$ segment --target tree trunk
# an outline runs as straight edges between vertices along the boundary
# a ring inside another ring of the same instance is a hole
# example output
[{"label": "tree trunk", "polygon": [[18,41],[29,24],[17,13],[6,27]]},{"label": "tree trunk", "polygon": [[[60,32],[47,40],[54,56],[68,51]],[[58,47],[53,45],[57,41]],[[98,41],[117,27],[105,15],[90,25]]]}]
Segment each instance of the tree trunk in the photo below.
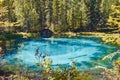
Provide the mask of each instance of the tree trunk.
[{"label": "tree trunk", "polygon": [[28,20],[27,23],[27,32],[30,32],[31,31],[31,27],[30,20]]}]

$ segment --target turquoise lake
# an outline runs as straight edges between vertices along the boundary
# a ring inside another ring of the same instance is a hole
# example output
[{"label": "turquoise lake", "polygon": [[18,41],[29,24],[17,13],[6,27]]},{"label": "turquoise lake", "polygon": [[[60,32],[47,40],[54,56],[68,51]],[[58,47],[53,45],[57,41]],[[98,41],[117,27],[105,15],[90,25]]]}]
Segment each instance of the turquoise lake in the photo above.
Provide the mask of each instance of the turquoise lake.
[{"label": "turquoise lake", "polygon": [[[67,38],[44,38],[34,39],[22,42],[23,43],[18,44],[19,47],[15,50],[8,52],[7,55],[4,56],[4,59],[1,59],[1,61],[3,60],[9,63],[15,65],[13,64],[19,63],[24,66],[30,67],[34,67],[36,66],[35,63],[40,61],[37,60],[35,56],[36,49],[40,48],[39,49],[39,53],[45,54],[46,53],[50,55],[45,58],[49,58],[52,59],[53,63],[52,65],[54,66],[59,65],[69,66],[71,63],[71,61],[74,61],[76,64],[76,66],[82,69],[85,69],[93,67],[101,63],[99,63],[95,61],[100,61],[103,57],[110,53],[115,52],[118,48],[115,46],[103,44],[100,40],[95,40],[100,38],[101,37],[93,36],[77,36],[79,37]],[[92,64],[95,63],[94,65]]]}]

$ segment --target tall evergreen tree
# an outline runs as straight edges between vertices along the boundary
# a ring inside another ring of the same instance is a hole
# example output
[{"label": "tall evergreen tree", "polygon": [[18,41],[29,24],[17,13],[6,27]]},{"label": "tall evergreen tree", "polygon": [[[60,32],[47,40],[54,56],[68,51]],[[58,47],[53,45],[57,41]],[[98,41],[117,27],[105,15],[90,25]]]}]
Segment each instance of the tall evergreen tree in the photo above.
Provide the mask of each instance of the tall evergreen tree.
[{"label": "tall evergreen tree", "polygon": [[108,24],[113,27],[118,28],[120,29],[120,0],[117,0],[116,3],[115,2],[112,6],[111,4],[111,9],[112,11],[109,15]]},{"label": "tall evergreen tree", "polygon": [[88,0],[90,1],[86,0],[89,2],[86,2],[86,4],[88,8],[88,17],[89,15],[88,26],[87,27],[88,31],[95,31],[96,30],[96,26],[97,28],[100,20],[100,17],[101,13],[100,12],[100,8],[101,0]]},{"label": "tall evergreen tree", "polygon": [[39,18],[37,16],[39,15],[37,14],[35,9],[33,7],[32,0],[21,0],[23,1],[19,0],[15,0],[14,4],[15,8],[15,13],[17,17],[18,22],[22,25],[20,26],[23,26],[23,30],[29,32],[31,31],[31,25],[32,25],[34,21],[32,20]]},{"label": "tall evergreen tree", "polygon": [[[2,11],[4,12],[0,11],[0,12],[2,16],[0,19],[5,18],[2,20],[7,19],[5,20],[11,23],[14,22],[19,22],[23,29],[23,31],[31,32],[34,28],[35,29],[38,31],[42,30],[40,29],[48,28],[55,32],[55,31],[59,32],[64,31],[73,31],[77,29],[82,30],[94,31],[98,29],[96,28],[102,27],[106,27],[107,18],[110,18],[109,15],[113,18],[113,14],[111,9],[110,6],[114,3],[118,1],[116,0],[3,0],[1,8],[1,11],[3,7],[3,9],[7,11],[6,12]],[[2,14],[5,13],[4,15]]]}]

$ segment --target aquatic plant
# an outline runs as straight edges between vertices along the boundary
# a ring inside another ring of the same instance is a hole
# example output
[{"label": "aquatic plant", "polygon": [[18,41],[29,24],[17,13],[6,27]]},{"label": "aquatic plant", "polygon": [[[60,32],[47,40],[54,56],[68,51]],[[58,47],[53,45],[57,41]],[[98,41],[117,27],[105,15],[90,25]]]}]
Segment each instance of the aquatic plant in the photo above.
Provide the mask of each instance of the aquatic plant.
[{"label": "aquatic plant", "polygon": [[39,48],[36,49],[35,58],[39,61],[35,63],[39,68],[40,66],[39,70],[29,70],[29,69],[24,67],[19,64],[13,65],[6,63],[2,65],[1,66],[1,67],[4,66],[3,70],[6,72],[14,72],[12,73],[7,76],[2,76],[5,80],[5,78],[9,79],[22,80],[28,80],[32,79],[33,80],[35,79],[40,80],[38,79],[43,80],[99,80],[90,72],[92,71],[83,72],[85,71],[80,71],[75,65],[75,61],[71,61],[71,65],[68,67],[67,67],[60,65],[55,65],[58,67],[55,69],[52,68],[52,60],[47,57],[50,56],[49,54],[45,53],[39,53]]},{"label": "aquatic plant", "polygon": [[83,72],[80,72],[78,68],[75,66],[74,61],[71,61],[71,65],[68,67],[63,66],[58,64],[59,65],[55,65],[58,66],[57,69],[50,68],[52,67],[52,60],[46,57],[50,55],[46,54],[39,53],[39,48],[37,48],[36,51],[35,56],[37,60],[38,58],[40,62],[34,63],[38,66],[41,67],[42,71],[40,70],[41,71],[40,78],[48,80],[95,80],[91,77],[92,76],[88,74]]}]

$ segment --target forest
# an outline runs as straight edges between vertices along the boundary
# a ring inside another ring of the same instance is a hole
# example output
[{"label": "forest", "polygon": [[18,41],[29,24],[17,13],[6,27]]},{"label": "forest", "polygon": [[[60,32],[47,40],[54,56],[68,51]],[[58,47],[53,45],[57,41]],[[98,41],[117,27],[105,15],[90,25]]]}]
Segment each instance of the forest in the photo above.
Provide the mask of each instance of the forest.
[{"label": "forest", "polygon": [[1,0],[0,7],[0,25],[1,33],[4,32],[12,33],[17,32],[38,32],[45,28],[49,29],[54,32],[58,33],[70,31],[74,32],[85,31],[110,31],[108,30],[112,31],[117,30],[115,31],[119,32],[120,24],[120,1],[118,0]]},{"label": "forest", "polygon": [[0,0],[0,80],[120,80],[120,0]]}]

